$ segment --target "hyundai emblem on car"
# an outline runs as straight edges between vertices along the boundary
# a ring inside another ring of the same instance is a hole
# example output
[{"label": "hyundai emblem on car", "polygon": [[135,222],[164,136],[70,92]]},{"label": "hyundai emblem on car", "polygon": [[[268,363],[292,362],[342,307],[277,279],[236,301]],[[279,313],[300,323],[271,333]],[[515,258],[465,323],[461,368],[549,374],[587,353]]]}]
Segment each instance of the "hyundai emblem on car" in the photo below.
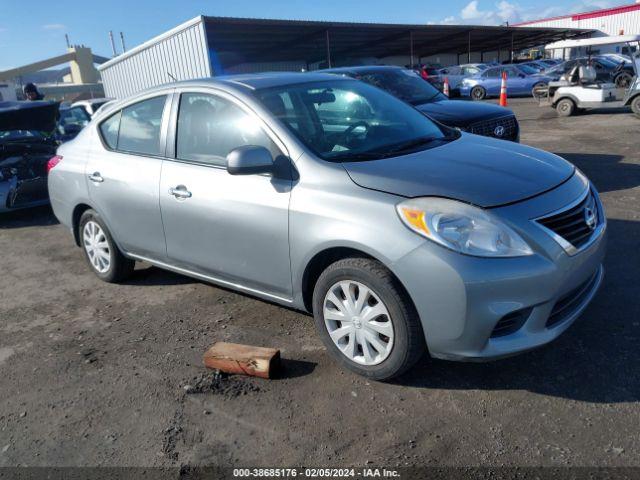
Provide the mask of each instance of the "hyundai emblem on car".
[{"label": "hyundai emblem on car", "polygon": [[504,127],[500,125],[494,129],[494,132],[495,136],[500,137],[501,137],[504,135],[505,131]]}]

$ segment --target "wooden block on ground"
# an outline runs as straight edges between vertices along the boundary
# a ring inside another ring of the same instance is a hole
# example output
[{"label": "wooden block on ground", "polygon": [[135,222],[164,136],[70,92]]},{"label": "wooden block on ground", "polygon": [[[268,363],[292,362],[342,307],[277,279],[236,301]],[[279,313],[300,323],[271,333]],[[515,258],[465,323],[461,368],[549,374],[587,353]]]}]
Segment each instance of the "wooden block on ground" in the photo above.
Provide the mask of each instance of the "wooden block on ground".
[{"label": "wooden block on ground", "polygon": [[278,367],[280,360],[280,351],[276,349],[259,347],[223,342],[217,342],[204,354],[203,359],[204,363],[207,368],[216,369],[229,373],[252,375],[263,378],[270,378]]}]

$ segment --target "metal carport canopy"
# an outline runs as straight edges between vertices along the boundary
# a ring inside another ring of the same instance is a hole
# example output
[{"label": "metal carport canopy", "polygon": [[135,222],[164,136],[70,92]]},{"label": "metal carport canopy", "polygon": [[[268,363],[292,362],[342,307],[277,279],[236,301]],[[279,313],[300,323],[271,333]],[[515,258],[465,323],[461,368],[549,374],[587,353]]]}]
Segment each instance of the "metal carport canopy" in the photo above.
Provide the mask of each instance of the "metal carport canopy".
[{"label": "metal carport canopy", "polygon": [[334,60],[362,57],[382,58],[397,55],[413,55],[414,59],[438,54],[451,53],[484,52],[502,50],[519,50],[542,45],[561,40],[585,37],[595,30],[550,28],[495,26],[382,24],[217,17],[205,16],[204,20],[209,48],[219,56],[224,67],[245,62],[268,62],[301,60],[311,63],[330,59]]}]

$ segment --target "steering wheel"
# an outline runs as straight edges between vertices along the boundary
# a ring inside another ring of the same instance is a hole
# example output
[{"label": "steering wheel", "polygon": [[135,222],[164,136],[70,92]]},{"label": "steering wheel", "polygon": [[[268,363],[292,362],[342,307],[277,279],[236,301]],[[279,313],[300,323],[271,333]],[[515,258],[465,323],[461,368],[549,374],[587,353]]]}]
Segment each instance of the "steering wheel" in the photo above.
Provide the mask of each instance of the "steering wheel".
[{"label": "steering wheel", "polygon": [[369,130],[370,126],[367,122],[363,121],[359,121],[351,125],[343,132],[344,138],[345,143],[348,143],[351,139],[353,133],[356,128],[360,127],[364,127],[365,129],[365,135],[368,130]]}]

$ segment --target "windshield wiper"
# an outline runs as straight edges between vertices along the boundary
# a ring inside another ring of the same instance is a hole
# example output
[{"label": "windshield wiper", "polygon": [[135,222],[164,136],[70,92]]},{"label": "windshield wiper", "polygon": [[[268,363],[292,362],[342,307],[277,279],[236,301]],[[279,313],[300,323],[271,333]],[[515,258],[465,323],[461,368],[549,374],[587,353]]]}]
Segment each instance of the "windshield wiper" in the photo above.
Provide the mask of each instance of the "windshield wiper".
[{"label": "windshield wiper", "polygon": [[444,137],[420,137],[411,140],[378,148],[374,150],[355,153],[348,153],[330,158],[331,161],[352,161],[373,160],[382,159],[394,156],[402,152],[413,150],[423,145],[438,141],[448,141],[452,138]]},{"label": "windshield wiper", "polygon": [[328,158],[331,161],[351,161],[374,160],[384,158],[384,155],[380,153],[368,152],[361,152],[359,153],[355,153],[336,156]]},{"label": "windshield wiper", "polygon": [[389,148],[384,148],[384,153],[382,153],[383,156],[387,156],[401,152],[411,150],[424,145],[440,140],[445,140],[445,137],[420,137],[411,140],[394,145]]}]

